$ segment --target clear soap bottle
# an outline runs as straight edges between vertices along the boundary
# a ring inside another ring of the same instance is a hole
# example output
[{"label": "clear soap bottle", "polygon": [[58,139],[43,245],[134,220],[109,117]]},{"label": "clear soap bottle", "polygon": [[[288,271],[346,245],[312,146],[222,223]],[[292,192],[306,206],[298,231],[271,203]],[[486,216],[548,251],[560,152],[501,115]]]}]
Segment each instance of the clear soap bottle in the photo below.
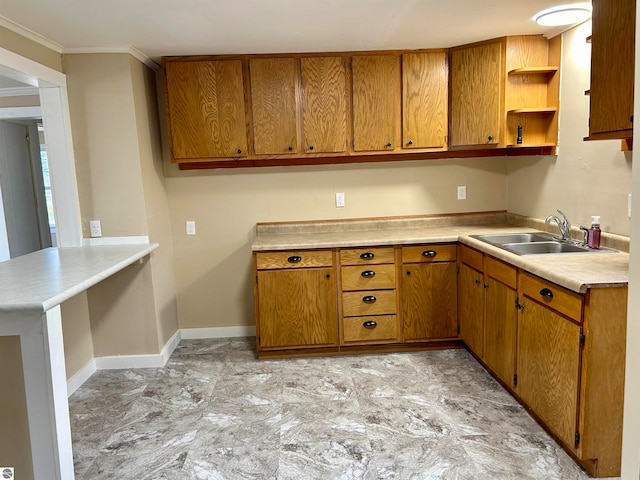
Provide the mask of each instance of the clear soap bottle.
[{"label": "clear soap bottle", "polygon": [[596,249],[600,248],[601,233],[600,224],[600,216],[592,216],[592,222],[588,232],[588,246],[591,248]]}]

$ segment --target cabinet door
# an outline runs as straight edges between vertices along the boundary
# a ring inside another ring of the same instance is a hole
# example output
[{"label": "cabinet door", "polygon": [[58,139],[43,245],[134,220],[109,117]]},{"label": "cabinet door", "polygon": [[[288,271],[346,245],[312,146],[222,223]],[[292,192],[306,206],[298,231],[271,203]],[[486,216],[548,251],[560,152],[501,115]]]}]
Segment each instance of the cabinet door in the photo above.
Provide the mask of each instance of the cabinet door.
[{"label": "cabinet door", "polygon": [[457,308],[456,265],[453,261],[448,263],[414,264],[403,265],[401,296],[401,301],[404,341],[419,341],[435,339],[452,338],[457,337]]},{"label": "cabinet door", "polygon": [[347,144],[347,76],[345,59],[341,57],[311,57],[301,59],[302,108],[304,143],[304,150],[308,153],[322,153],[345,152]]},{"label": "cabinet door", "polygon": [[567,446],[573,447],[575,434],[577,430],[577,416],[580,368],[580,327],[552,310],[537,303],[525,296],[522,303],[524,307],[520,312],[518,327],[517,360],[517,384],[516,389],[522,399],[552,430]]},{"label": "cabinet door", "polygon": [[167,111],[172,160],[195,159],[213,157],[246,157],[247,143],[242,64],[240,60],[225,60],[223,61],[203,61],[169,62],[165,63]]},{"label": "cabinet door", "polygon": [[515,372],[515,361],[516,327],[517,322],[516,291],[492,278],[485,278],[486,287],[485,292],[485,331],[484,360],[491,369],[508,385],[512,385]]},{"label": "cabinet door", "polygon": [[460,337],[470,349],[480,357],[483,357],[483,336],[484,332],[483,301],[483,277],[481,273],[464,264],[460,264],[458,279],[458,307],[459,315]]},{"label": "cabinet door", "polygon": [[403,148],[440,148],[446,144],[447,126],[447,93],[448,83],[447,56],[445,52],[436,52],[432,53],[408,54],[402,55],[403,89]]},{"label": "cabinet door", "polygon": [[632,129],[634,90],[635,0],[593,0],[592,45],[590,99],[590,134],[604,133]]},{"label": "cabinet door", "polygon": [[450,146],[479,145],[494,146],[500,142],[499,138],[501,109],[502,55],[502,43],[498,42],[477,46],[459,49],[451,51],[451,63],[450,67],[451,83],[451,100]]},{"label": "cabinet door", "polygon": [[277,58],[273,59],[250,59],[251,94],[255,150],[255,154],[282,154],[298,152],[297,114],[296,93],[296,79],[297,71],[296,60],[292,58]]},{"label": "cabinet door", "polygon": [[395,55],[378,55],[362,56],[353,56],[352,62],[353,74],[353,121],[354,151],[392,150],[397,147],[396,137],[400,106],[400,78],[399,57]]},{"label": "cabinet door", "polygon": [[259,344],[261,348],[305,346],[330,346],[338,344],[336,287],[335,276],[332,268],[322,268],[318,269],[276,270],[258,271],[258,298]]}]

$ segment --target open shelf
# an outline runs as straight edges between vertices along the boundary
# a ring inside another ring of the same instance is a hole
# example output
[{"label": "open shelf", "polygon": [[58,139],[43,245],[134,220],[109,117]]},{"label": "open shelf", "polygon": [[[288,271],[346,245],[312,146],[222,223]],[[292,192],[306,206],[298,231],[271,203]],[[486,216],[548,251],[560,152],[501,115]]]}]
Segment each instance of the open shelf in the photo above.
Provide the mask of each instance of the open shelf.
[{"label": "open shelf", "polygon": [[559,70],[559,66],[543,66],[541,67],[524,67],[511,70],[507,73],[510,75],[518,75],[539,74],[543,74],[554,73]]},{"label": "open shelf", "polygon": [[555,113],[558,109],[554,107],[542,107],[540,108],[524,108],[508,110],[508,114],[525,114],[529,113],[533,114],[544,113]]}]

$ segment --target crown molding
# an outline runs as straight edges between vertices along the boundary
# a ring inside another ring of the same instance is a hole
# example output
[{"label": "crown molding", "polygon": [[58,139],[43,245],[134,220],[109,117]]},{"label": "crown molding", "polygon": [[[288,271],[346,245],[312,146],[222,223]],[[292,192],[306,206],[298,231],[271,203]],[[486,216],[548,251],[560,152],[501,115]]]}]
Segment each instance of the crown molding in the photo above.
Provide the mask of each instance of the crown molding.
[{"label": "crown molding", "polygon": [[104,47],[71,47],[63,49],[63,54],[118,54],[125,53],[130,55],[137,59],[153,70],[158,70],[160,66],[135,47],[129,46],[106,46]]},{"label": "crown molding", "polygon": [[56,42],[47,38],[42,35],[23,26],[1,15],[0,16],[0,26],[12,31],[17,34],[35,42],[59,54],[63,53],[63,47]]}]

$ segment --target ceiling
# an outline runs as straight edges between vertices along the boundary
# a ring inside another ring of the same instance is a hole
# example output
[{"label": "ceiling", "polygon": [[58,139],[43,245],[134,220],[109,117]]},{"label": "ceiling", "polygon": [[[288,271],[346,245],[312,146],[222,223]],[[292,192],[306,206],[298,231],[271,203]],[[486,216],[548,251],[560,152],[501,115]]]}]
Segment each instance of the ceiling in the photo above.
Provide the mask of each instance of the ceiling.
[{"label": "ceiling", "polygon": [[543,9],[564,3],[582,3],[572,0],[270,0],[0,0],[0,16],[5,17],[4,25],[13,22],[58,44],[60,52],[122,51],[122,47],[134,47],[157,63],[161,56],[175,55],[331,51],[430,48],[448,47],[501,36],[516,34],[553,33],[553,27],[541,27],[531,19],[534,14]]}]

